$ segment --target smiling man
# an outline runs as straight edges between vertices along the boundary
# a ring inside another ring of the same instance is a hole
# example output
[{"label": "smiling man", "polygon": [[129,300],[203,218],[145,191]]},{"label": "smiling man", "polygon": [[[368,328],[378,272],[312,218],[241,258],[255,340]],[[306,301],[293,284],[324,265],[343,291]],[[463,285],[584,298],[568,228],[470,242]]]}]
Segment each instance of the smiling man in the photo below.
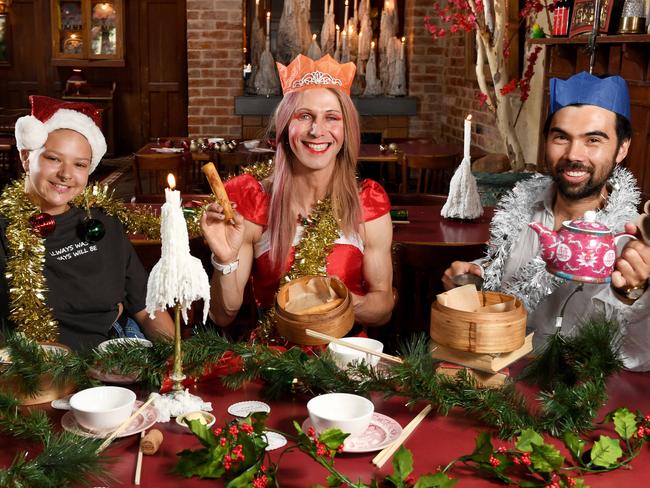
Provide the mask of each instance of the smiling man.
[{"label": "smiling man", "polygon": [[558,231],[564,221],[582,218],[587,210],[596,211],[596,220],[616,232],[639,234],[635,224],[640,196],[635,179],[629,171],[619,166],[626,156],[631,141],[630,106],[627,84],[620,76],[598,78],[583,72],[566,80],[552,79],[550,86],[550,112],[544,127],[546,158],[551,177],[538,175],[517,185],[500,203],[492,223],[492,232],[487,258],[473,263],[456,262],[444,273],[443,282],[447,288],[453,287],[451,276],[468,272],[484,276],[486,288],[499,290],[521,297],[529,312],[527,328],[535,333],[535,346],[542,345],[555,331],[555,317],[559,316],[565,303],[562,325],[562,334],[572,334],[584,319],[596,313],[618,320],[622,327],[624,364],[630,370],[650,370],[650,294],[647,290],[650,273],[650,246],[641,241],[628,241],[616,262],[610,284],[579,283],[562,279],[548,273],[542,257],[538,236],[527,224],[534,221]]}]

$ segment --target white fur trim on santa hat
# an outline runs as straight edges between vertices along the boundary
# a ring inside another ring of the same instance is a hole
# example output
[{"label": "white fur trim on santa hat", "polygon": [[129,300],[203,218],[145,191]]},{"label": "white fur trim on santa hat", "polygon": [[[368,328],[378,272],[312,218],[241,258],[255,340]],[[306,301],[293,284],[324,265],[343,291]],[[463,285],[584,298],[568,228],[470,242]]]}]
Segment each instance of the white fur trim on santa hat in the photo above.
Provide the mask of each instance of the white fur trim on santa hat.
[{"label": "white fur trim on santa hat", "polygon": [[25,149],[32,150],[42,147],[45,143],[50,132],[60,129],[69,129],[78,132],[86,138],[91,146],[92,157],[89,173],[93,172],[103,157],[107,149],[105,138],[100,129],[91,118],[76,110],[60,109],[44,123],[31,115],[22,117],[17,120],[15,128],[16,143],[19,150]]}]

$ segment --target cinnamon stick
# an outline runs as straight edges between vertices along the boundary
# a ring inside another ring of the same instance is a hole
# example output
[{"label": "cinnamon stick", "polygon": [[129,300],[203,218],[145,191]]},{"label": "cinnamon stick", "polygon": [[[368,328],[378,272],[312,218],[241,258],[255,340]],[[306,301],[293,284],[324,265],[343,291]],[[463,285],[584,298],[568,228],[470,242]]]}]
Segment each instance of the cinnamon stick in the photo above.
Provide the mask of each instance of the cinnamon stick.
[{"label": "cinnamon stick", "polygon": [[205,175],[218,203],[223,207],[224,216],[226,221],[229,221],[234,218],[234,213],[224,186],[216,168],[212,161],[202,166],[202,171]]}]

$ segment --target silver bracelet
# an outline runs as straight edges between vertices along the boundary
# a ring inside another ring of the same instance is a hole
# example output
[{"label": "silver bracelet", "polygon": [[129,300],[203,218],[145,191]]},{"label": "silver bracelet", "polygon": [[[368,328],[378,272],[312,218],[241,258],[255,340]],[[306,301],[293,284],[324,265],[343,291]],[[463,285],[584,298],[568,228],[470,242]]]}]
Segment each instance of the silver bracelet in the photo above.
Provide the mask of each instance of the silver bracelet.
[{"label": "silver bracelet", "polygon": [[223,275],[229,274],[238,269],[239,265],[239,258],[228,264],[222,264],[216,261],[215,257],[213,253],[211,253],[211,263],[215,270],[219,272]]}]

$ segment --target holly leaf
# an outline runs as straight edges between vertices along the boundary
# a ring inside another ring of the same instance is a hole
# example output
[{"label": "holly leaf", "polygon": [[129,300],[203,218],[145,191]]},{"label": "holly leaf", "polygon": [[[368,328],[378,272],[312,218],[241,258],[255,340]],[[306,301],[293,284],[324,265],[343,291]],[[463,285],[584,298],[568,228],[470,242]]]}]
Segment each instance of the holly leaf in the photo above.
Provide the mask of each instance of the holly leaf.
[{"label": "holly leaf", "polygon": [[517,449],[526,452],[530,452],[533,450],[532,445],[543,445],[544,443],[543,437],[538,433],[531,429],[525,429],[518,438],[516,444]]},{"label": "holly leaf", "polygon": [[219,443],[218,438],[214,435],[213,431],[204,424],[199,420],[189,420],[185,419],[185,422],[188,426],[190,430],[199,440],[205,447],[212,448],[216,447]]},{"label": "holly leaf", "polygon": [[328,429],[324,431],[319,435],[318,440],[327,446],[330,450],[336,450],[344,441],[349,435],[348,433],[343,433],[340,429],[334,428],[336,429]]},{"label": "holly leaf", "polygon": [[537,471],[546,472],[551,472],[559,470],[564,465],[564,458],[558,449],[551,445],[542,443],[541,445],[531,444],[532,450],[530,456],[533,468]]},{"label": "holly leaf", "polygon": [[581,458],[584,451],[584,447],[586,443],[575,434],[571,432],[566,432],[563,437],[563,441],[565,445],[569,450],[573,458],[576,463],[581,464],[582,460]]},{"label": "holly leaf", "polygon": [[330,487],[337,487],[341,485],[342,483],[339,477],[333,474],[332,474],[328,476],[327,476],[326,480],[328,484],[327,486]]},{"label": "holly leaf", "polygon": [[171,471],[186,477],[197,476],[204,478],[221,478],[225,472],[223,465],[223,458],[227,451],[226,447],[217,446],[216,448],[195,450],[184,450],[178,454],[180,458],[177,464]]},{"label": "holly leaf", "polygon": [[613,418],[615,430],[619,435],[622,438],[626,440],[630,439],[635,434],[637,426],[636,416],[626,408],[619,408],[614,413]]},{"label": "holly leaf", "polygon": [[470,457],[473,461],[488,463],[494,449],[491,441],[491,437],[487,432],[482,432],[475,438],[475,448],[473,452]]},{"label": "holly leaf", "polygon": [[413,488],[450,488],[454,486],[458,481],[457,479],[452,479],[448,477],[445,473],[440,472],[432,475],[430,474],[424,475],[418,479]]},{"label": "holly leaf", "polygon": [[400,476],[400,479],[403,480],[409,476],[413,470],[413,459],[411,451],[407,449],[403,446],[400,447],[395,454],[392,462],[394,470],[394,474]]},{"label": "holly leaf", "polygon": [[236,477],[232,479],[226,483],[225,488],[248,488],[253,486],[253,480],[255,476],[259,469],[259,464],[255,463]]},{"label": "holly leaf", "polygon": [[591,460],[594,465],[606,468],[614,466],[623,454],[622,450],[618,441],[610,437],[601,435],[598,441],[595,442],[591,451]]}]

